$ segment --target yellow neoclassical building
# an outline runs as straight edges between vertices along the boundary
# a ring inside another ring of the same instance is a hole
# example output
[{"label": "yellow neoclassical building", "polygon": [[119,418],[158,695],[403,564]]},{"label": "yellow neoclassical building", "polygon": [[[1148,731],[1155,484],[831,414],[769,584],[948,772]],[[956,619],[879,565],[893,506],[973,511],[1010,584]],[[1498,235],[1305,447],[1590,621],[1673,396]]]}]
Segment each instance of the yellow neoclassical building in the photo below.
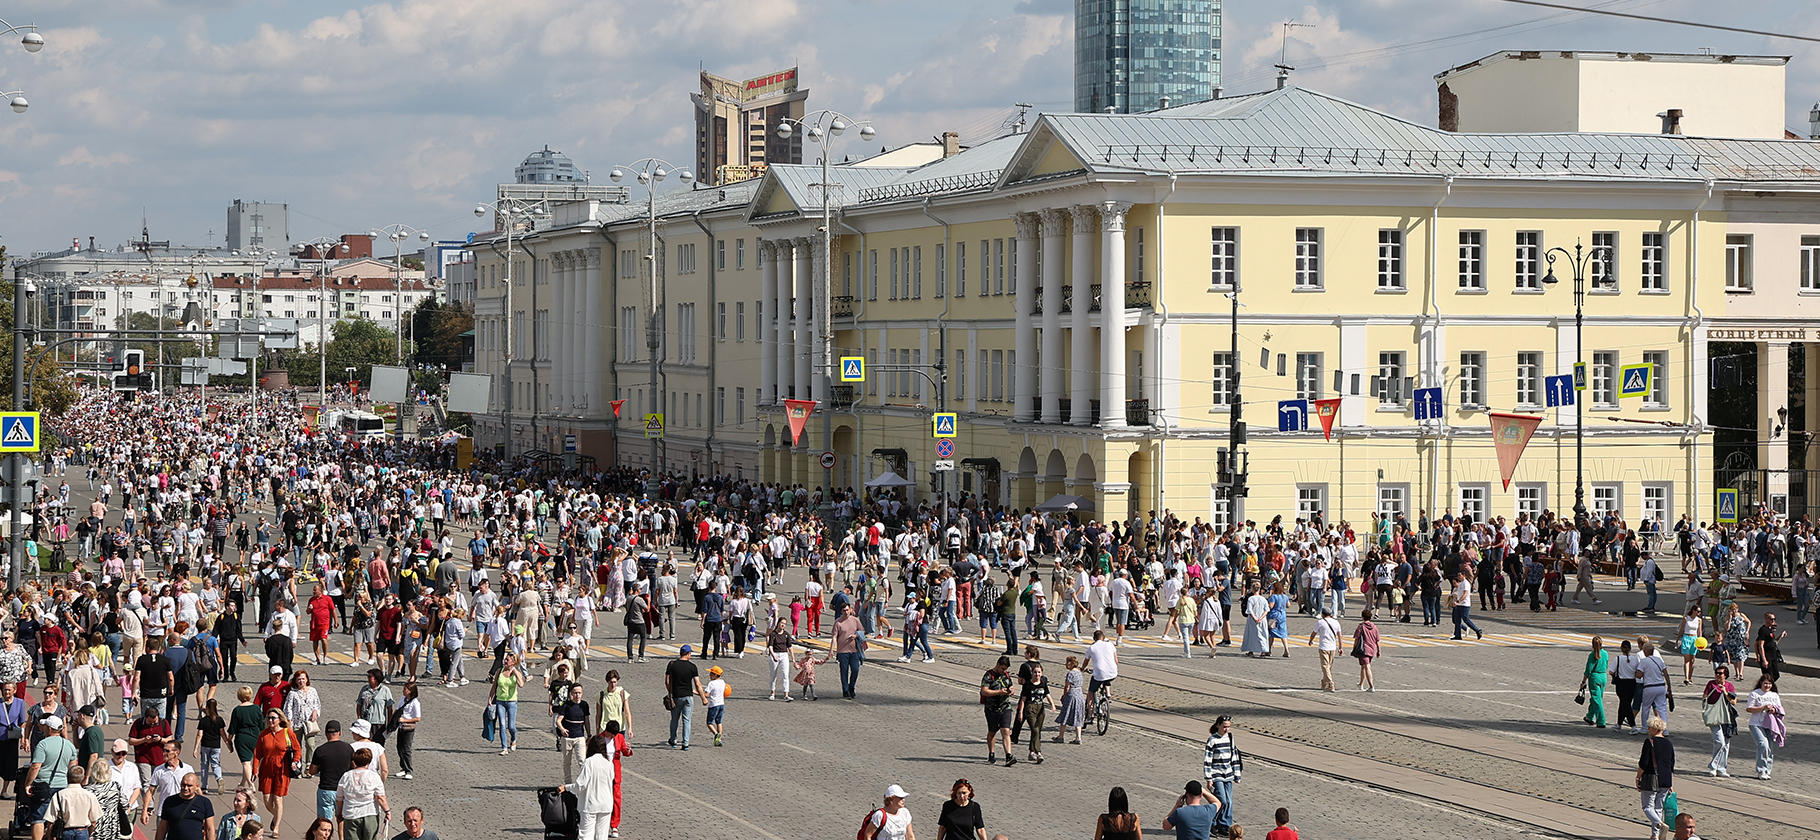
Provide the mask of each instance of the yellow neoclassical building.
[{"label": "yellow neoclassical building", "polygon": [[[1312,516],[1366,522],[1374,510],[1495,516],[1573,508],[1577,473],[1589,508],[1671,521],[1684,512],[1710,518],[1712,432],[1707,421],[1707,335],[1743,272],[1766,290],[1793,259],[1753,270],[1727,218],[1742,207],[1775,217],[1777,196],[1814,189],[1820,143],[1623,134],[1467,134],[1438,131],[1302,88],[1288,88],[1140,114],[1043,115],[1028,132],[906,163],[903,156],[832,167],[830,235],[824,240],[822,168],[778,164],[755,182],[658,196],[654,244],[642,204],[578,209],[525,234],[527,250],[562,254],[554,307],[560,346],[534,384],[521,352],[512,366],[519,401],[481,419],[481,442],[550,449],[570,433],[602,461],[855,488],[890,471],[909,478],[920,501],[945,477],[949,488],[1021,509],[1063,493],[1087,498],[1103,518],[1163,509],[1213,519]],[[1490,411],[1544,417],[1507,488],[1491,445]],[[509,319],[488,267],[498,252],[479,252],[477,369],[502,371],[492,318]],[[863,356],[872,368],[865,383],[827,385],[819,361],[822,295],[831,301],[833,356]],[[1588,366],[1578,407],[1550,407],[1551,377],[1572,375],[1577,360]],[[817,400],[802,441],[792,447],[781,398]],[[959,415],[951,459],[939,459],[930,417],[939,410]],[[1229,457],[1248,467],[1245,497],[1227,500],[1220,469]],[[1330,441],[1300,401],[1340,399]],[[660,314],[655,389],[646,331],[654,286]],[[553,375],[558,396],[533,420],[527,410]],[[638,418],[664,412],[665,436],[653,445]],[[1583,343],[1575,330],[1575,276],[1585,279]],[[1785,237],[1818,217],[1790,204]],[[1584,462],[1576,473],[1576,408],[1584,414]],[[1233,455],[1235,408],[1246,430]],[[607,400],[627,400],[615,422]]]}]

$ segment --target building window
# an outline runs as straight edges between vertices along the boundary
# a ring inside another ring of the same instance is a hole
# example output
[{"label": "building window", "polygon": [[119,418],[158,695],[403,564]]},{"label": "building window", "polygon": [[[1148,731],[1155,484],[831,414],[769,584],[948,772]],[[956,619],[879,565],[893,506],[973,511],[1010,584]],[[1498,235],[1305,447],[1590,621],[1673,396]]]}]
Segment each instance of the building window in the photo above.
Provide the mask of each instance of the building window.
[{"label": "building window", "polygon": [[877,250],[873,249],[868,252],[869,266],[869,283],[868,300],[874,301],[878,300],[879,282],[879,259]]},{"label": "building window", "polygon": [[726,244],[724,240],[715,240],[716,254],[716,271],[725,271],[727,262],[726,259]]},{"label": "building window", "polygon": [[1379,357],[1379,373],[1374,381],[1375,393],[1379,400],[1380,406],[1389,406],[1402,407],[1404,399],[1404,352],[1380,352]]},{"label": "building window", "polygon": [[1664,351],[1653,351],[1643,353],[1643,363],[1650,367],[1650,379],[1649,388],[1644,397],[1645,407],[1664,408],[1668,406],[1667,395],[1668,353]]},{"label": "building window", "polygon": [[967,263],[966,242],[955,242],[955,258],[956,278],[954,292],[955,297],[964,297],[966,293]]},{"label": "building window", "polygon": [[1543,511],[1546,485],[1540,484],[1517,484],[1516,489],[1516,504],[1515,513],[1520,517],[1526,517],[1532,522],[1536,521]]},{"label": "building window", "polygon": [[1378,487],[1377,513],[1387,521],[1394,523],[1399,516],[1407,518],[1409,485],[1405,484],[1383,484]]},{"label": "building window", "polygon": [[[678,274],[692,274],[697,272],[696,251],[696,243],[678,244],[677,249]],[[544,276],[548,276],[547,270]]]},{"label": "building window", "polygon": [[1015,386],[1015,378],[1014,373],[1016,365],[1016,350],[1006,351],[1006,365],[1007,371],[1005,392],[1007,401],[1015,403],[1017,396]]},{"label": "building window", "polygon": [[1617,356],[1616,352],[1596,352],[1592,354],[1591,387],[1593,405],[1616,405],[1618,400],[1616,387],[1619,374]]},{"label": "building window", "polygon": [[1297,399],[1313,400],[1321,398],[1322,353],[1296,353]]},{"label": "building window", "polygon": [[[945,297],[947,292],[947,275],[946,246],[938,243],[935,247],[936,278],[935,289],[935,297],[940,298]],[[919,251],[919,262],[918,275],[920,279],[920,248]]]},{"label": "building window", "polygon": [[1516,400],[1519,405],[1532,406],[1541,404],[1542,388],[1542,352],[1518,352],[1517,357],[1517,381]]},{"label": "building window", "polygon": [[979,350],[977,360],[977,371],[976,375],[977,385],[976,399],[981,402],[990,400],[989,382],[991,375],[990,350]]},{"label": "building window", "polygon": [[637,253],[634,249],[620,250],[620,278],[625,279],[631,279],[637,277]]},{"label": "building window", "polygon": [[715,425],[720,426],[726,425],[726,388],[724,387],[717,387],[716,396],[716,414]]},{"label": "building window", "polygon": [[1210,507],[1210,519],[1216,533],[1223,532],[1226,527],[1232,524],[1231,505],[1230,499],[1224,497],[1220,488],[1216,487]]},{"label": "building window", "polygon": [[1003,401],[1005,394],[1004,383],[1005,379],[1004,350],[992,350],[991,355],[991,400],[996,401]]},{"label": "building window", "polygon": [[1320,289],[1322,285],[1321,264],[1321,242],[1322,230],[1318,228],[1298,228],[1296,232],[1295,267],[1295,289]]},{"label": "building window", "polygon": [[967,391],[967,350],[959,349],[955,351],[954,374],[954,393],[961,399],[966,399]]},{"label": "building window", "polygon": [[1484,523],[1486,516],[1486,507],[1489,491],[1487,485],[1479,484],[1459,486],[1459,503],[1458,507],[1461,517],[1472,523]]},{"label": "building window", "polygon": [[727,306],[723,301],[717,304],[717,336],[718,340],[723,342],[727,340],[728,334],[728,319]]},{"label": "building window", "polygon": [[746,388],[738,386],[735,390],[735,425],[743,428],[746,414]]},{"label": "building window", "polygon": [[1800,246],[1800,289],[1805,290],[1820,290],[1820,236],[1802,236]]},{"label": "building window", "polygon": [[[994,295],[1001,295],[1005,293],[1006,239],[994,239]],[[1012,253],[1013,270],[1015,273],[1015,241]],[[1015,286],[1015,279],[1012,284]]]},{"label": "building window", "polygon": [[1236,289],[1238,276],[1238,229],[1234,227],[1214,227],[1211,231],[1211,286],[1216,289]]},{"label": "building window", "polygon": [[1486,288],[1483,271],[1484,263],[1484,231],[1477,230],[1459,231],[1458,264],[1458,286],[1460,290],[1482,291]]},{"label": "building window", "polygon": [[889,259],[889,300],[896,300],[900,297],[899,292],[899,250],[891,247]]},{"label": "building window", "polygon": [[1589,253],[1588,270],[1592,291],[1617,292],[1618,288],[1615,270],[1617,251],[1617,234],[1613,232],[1594,232],[1592,236],[1592,248]]},{"label": "building window", "polygon": [[[1642,488],[1643,515],[1646,520],[1652,520],[1657,524],[1659,532],[1666,533],[1670,523],[1672,491],[1672,484],[1645,484]],[[1661,550],[1662,546],[1656,546],[1655,550]]]},{"label": "building window", "polygon": [[1640,272],[1640,288],[1646,291],[1666,291],[1666,233],[1642,233],[1642,246]]},{"label": "building window", "polygon": [[1754,238],[1750,235],[1726,235],[1726,283],[1725,287],[1727,291],[1750,291],[1753,287],[1752,247]]},{"label": "building window", "polygon": [[742,237],[735,240],[735,266],[736,270],[743,270],[745,267],[745,241]]},{"label": "building window", "polygon": [[620,361],[632,361],[636,360],[638,321],[637,311],[635,307],[622,307],[620,319],[620,336],[621,340],[620,355]]},{"label": "building window", "polygon": [[1297,518],[1311,522],[1323,515],[1326,507],[1325,502],[1327,484],[1313,484],[1309,485],[1297,485],[1297,507],[1296,514]]},{"label": "building window", "polygon": [[1217,352],[1213,354],[1211,382],[1212,390],[1212,404],[1216,409],[1230,407],[1233,400],[1233,355],[1227,352]]},{"label": "building window", "polygon": [[1404,290],[1403,257],[1403,232],[1398,229],[1381,229],[1378,234],[1378,242],[1377,285],[1379,290]]},{"label": "building window", "polygon": [[1541,233],[1537,231],[1522,231],[1516,233],[1514,275],[1516,289],[1523,290],[1541,290],[1541,270],[1542,256]]},{"label": "building window", "polygon": [[1463,409],[1482,407],[1486,404],[1484,400],[1485,352],[1462,352],[1460,356],[1460,404]]},{"label": "building window", "polygon": [[842,252],[842,295],[849,297],[853,294],[852,281],[852,276],[853,260],[854,254]]},{"label": "building window", "polygon": [[1141,285],[1145,279],[1145,261],[1146,257],[1144,227],[1133,227],[1133,236],[1132,240],[1133,246],[1133,280]]},{"label": "building window", "polygon": [[746,339],[746,306],[745,302],[741,301],[736,303],[735,312],[735,337],[737,342],[744,342]]},{"label": "building window", "polygon": [[1616,515],[1621,512],[1622,494],[1622,484],[1593,484],[1591,494],[1592,502],[1591,507],[1595,515],[1602,518],[1608,515]]},{"label": "building window", "polygon": [[906,251],[906,266],[907,278],[910,282],[910,298],[920,300],[922,296],[922,283],[921,246],[915,246]]}]

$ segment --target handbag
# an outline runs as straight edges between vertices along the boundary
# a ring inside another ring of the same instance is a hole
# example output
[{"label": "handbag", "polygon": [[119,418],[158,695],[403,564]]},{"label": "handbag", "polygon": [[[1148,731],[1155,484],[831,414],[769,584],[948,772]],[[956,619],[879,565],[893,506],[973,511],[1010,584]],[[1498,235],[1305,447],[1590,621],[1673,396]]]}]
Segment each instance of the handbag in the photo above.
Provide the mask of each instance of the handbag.
[{"label": "handbag", "polygon": [[1572,701],[1577,705],[1584,705],[1587,699],[1587,688],[1583,682]]},{"label": "handbag", "polygon": [[1653,769],[1654,757],[1653,740],[1645,742],[1651,761],[1652,769],[1640,772],[1636,785],[1637,790],[1644,792],[1653,792],[1658,790],[1657,776]]},{"label": "handbag", "polygon": [[662,707],[667,711],[673,711],[676,707],[676,698],[670,694],[666,693],[662,700]]},{"label": "handbag", "polygon": [[482,730],[483,740],[492,741],[495,736],[497,708],[495,704],[488,704],[482,711]]}]

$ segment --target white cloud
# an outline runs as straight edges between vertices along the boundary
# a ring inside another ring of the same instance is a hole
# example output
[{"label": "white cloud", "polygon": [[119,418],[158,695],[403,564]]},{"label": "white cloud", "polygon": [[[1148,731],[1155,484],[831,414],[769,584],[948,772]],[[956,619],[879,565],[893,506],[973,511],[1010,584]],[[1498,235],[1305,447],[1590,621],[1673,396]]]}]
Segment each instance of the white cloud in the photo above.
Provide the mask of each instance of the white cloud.
[{"label": "white cloud", "polygon": [[57,164],[61,166],[72,166],[107,167],[131,163],[132,157],[122,152],[115,152],[104,155],[96,155],[83,146],[77,146],[58,159]]}]

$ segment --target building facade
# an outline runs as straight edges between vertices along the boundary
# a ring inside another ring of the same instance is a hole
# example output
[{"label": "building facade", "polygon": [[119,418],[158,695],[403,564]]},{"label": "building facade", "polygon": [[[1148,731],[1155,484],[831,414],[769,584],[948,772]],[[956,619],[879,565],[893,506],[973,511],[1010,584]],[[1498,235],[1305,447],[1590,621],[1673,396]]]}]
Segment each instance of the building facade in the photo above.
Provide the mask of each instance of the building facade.
[{"label": "building facade", "polygon": [[1131,113],[1211,99],[1220,82],[1222,0],[1075,0],[1075,110],[1084,113]]},{"label": "building facade", "polygon": [[797,68],[791,68],[740,82],[704,72],[700,74],[700,92],[690,94],[695,110],[696,146],[696,175],[703,185],[714,186],[745,180],[761,174],[768,165],[802,162],[802,136],[778,137],[773,129],[786,119],[800,119],[805,112],[808,90],[798,88]]},{"label": "building facade", "polygon": [[253,248],[263,248],[279,254],[288,253],[291,244],[288,225],[288,205],[259,202],[246,202],[236,199],[228,209],[227,236],[227,249],[246,251]]}]

